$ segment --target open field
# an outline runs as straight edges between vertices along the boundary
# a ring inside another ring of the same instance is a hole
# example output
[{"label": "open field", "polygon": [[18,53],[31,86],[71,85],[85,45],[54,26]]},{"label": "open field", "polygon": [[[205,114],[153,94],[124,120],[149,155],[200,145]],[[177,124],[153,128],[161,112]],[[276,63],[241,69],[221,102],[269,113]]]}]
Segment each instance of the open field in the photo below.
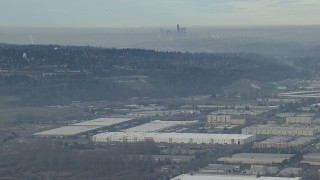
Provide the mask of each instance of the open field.
[{"label": "open field", "polygon": [[60,121],[75,120],[79,120],[83,119],[90,115],[81,108],[71,107],[24,107],[9,105],[20,100],[16,97],[8,97],[0,96],[0,123],[14,123],[39,122],[46,121],[44,122],[53,121]]},{"label": "open field", "polygon": [[232,96],[251,97],[251,98],[254,97],[262,96],[272,94],[276,94],[282,91],[278,89],[277,88],[277,87],[271,83],[262,82],[256,81],[244,80],[240,80],[224,88],[224,93],[232,97]]},{"label": "open field", "polygon": [[0,96],[0,107],[1,109],[7,107],[9,107],[11,103],[14,103],[19,101],[19,97],[13,96]]}]

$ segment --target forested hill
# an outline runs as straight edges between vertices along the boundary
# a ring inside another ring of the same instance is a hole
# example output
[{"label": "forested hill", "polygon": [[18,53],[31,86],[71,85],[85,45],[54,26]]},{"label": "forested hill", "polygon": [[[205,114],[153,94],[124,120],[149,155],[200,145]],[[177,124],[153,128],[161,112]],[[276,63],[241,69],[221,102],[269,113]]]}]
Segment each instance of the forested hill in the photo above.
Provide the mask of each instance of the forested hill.
[{"label": "forested hill", "polygon": [[161,52],[151,50],[133,49],[109,49],[89,47],[70,47],[50,45],[14,45],[0,44],[0,95],[17,95],[21,97],[24,103],[32,105],[53,104],[63,104],[75,100],[87,101],[94,100],[116,100],[127,99],[131,97],[180,97],[190,95],[218,93],[223,87],[241,79],[249,79],[263,81],[275,81],[299,76],[296,70],[286,65],[263,56],[251,54],[219,54],[197,53]]}]

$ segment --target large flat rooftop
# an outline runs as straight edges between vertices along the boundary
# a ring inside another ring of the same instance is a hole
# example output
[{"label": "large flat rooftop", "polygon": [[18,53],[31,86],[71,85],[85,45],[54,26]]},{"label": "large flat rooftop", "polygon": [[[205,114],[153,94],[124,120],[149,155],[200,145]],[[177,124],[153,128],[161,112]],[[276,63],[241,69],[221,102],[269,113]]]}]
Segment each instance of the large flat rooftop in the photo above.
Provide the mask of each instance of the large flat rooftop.
[{"label": "large flat rooftop", "polygon": [[163,130],[170,128],[172,128],[176,126],[187,125],[191,125],[196,123],[199,121],[165,121],[157,120],[138,126],[134,127],[124,130],[126,132],[155,132]]},{"label": "large flat rooftop", "polygon": [[33,134],[34,136],[43,137],[47,137],[54,136],[52,137],[69,136],[73,136],[85,133],[91,131],[99,129],[105,127],[116,125],[125,122],[133,120],[132,118],[97,118],[99,119],[90,120],[75,124],[71,124],[67,126],[62,127],[44,131]]},{"label": "large flat rooftop", "polygon": [[99,119],[90,120],[75,124],[71,124],[74,126],[109,126],[118,124],[129,121],[134,120],[131,118],[97,118]]},{"label": "large flat rooftop", "polygon": [[58,128],[57,128],[45,131],[39,132],[32,135],[39,136],[72,136],[76,135],[90,131],[100,128],[99,126],[66,126]]}]

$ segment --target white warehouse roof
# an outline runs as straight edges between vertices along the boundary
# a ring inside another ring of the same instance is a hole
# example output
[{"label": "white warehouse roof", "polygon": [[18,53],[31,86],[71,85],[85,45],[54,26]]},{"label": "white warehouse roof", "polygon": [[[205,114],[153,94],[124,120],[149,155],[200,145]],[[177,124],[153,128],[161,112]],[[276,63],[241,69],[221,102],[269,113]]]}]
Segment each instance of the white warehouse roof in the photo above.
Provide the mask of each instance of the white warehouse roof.
[{"label": "white warehouse roof", "polygon": [[200,175],[202,174],[196,175],[192,175],[185,174],[181,175],[171,179],[172,180],[301,180],[301,178],[299,177],[293,177],[295,178],[287,177],[266,177],[248,176],[237,176],[219,175]]},{"label": "white warehouse roof", "polygon": [[81,122],[82,123],[73,124],[71,125],[78,126],[101,126],[101,127],[105,126],[109,126],[133,120],[132,118],[99,118],[97,119],[92,120]]},{"label": "white warehouse roof", "polygon": [[66,126],[37,133],[33,134],[35,136],[43,136],[41,137],[48,136],[72,136],[76,135],[101,128],[118,124],[132,120],[134,120],[131,118],[100,118],[96,119],[82,122],[81,123],[73,124]]},{"label": "white warehouse roof", "polygon": [[99,126],[66,126],[62,127],[45,131],[39,132],[32,135],[39,136],[71,136],[79,134],[93,130],[100,128]]},{"label": "white warehouse roof", "polygon": [[170,128],[181,125],[190,125],[194,124],[198,122],[197,120],[193,121],[165,121],[157,120],[138,126],[134,127],[124,130],[126,132],[155,132]]}]

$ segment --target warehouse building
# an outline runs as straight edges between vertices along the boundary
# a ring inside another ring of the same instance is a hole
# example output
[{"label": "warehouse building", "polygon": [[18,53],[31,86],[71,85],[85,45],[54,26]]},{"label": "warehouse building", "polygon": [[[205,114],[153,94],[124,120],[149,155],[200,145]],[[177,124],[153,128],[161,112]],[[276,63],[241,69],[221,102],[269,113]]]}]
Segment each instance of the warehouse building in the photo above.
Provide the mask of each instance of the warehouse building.
[{"label": "warehouse building", "polygon": [[274,137],[272,137],[260,142],[254,142],[254,148],[278,148],[276,149],[283,148],[287,148],[289,147],[288,142],[292,140],[292,137],[276,136]]},{"label": "warehouse building", "polygon": [[286,119],[286,123],[289,124],[311,124],[312,122],[312,117],[310,116],[303,116],[299,115],[301,116],[287,116]]},{"label": "warehouse building", "polygon": [[303,164],[308,164],[312,166],[320,166],[320,153],[309,153],[303,156],[303,160],[300,162]]},{"label": "warehouse building", "polygon": [[224,175],[206,174],[183,174],[181,175],[171,179],[172,180],[300,180],[303,178],[299,177],[265,177],[249,176],[233,175],[235,176],[229,175]]},{"label": "warehouse building", "polygon": [[231,130],[236,128],[240,126],[236,125],[233,125],[227,124],[229,125],[220,125],[213,128],[215,131],[216,132],[222,132],[226,130]]},{"label": "warehouse building", "polygon": [[294,158],[294,154],[280,154],[262,153],[237,153],[239,154],[235,154],[230,157],[223,157],[218,159],[218,161],[226,163],[235,164],[257,164],[255,165],[281,164],[285,161],[290,160],[293,156]]},{"label": "warehouse building", "polygon": [[274,148],[278,149],[295,148],[299,148],[304,146],[313,142],[318,138],[314,137],[299,137],[294,139],[293,137],[283,136],[276,136],[267,139],[260,142],[255,142],[254,145],[255,148]]},{"label": "warehouse building", "polygon": [[132,118],[99,118],[97,119],[92,120],[81,122],[82,123],[72,124],[74,126],[96,126],[105,127],[118,124],[126,122],[133,120]]},{"label": "warehouse building", "polygon": [[271,135],[290,136],[313,136],[317,134],[318,132],[317,128],[313,127],[299,126],[286,126],[266,125],[254,125],[242,129],[242,134],[258,134]]},{"label": "warehouse building", "polygon": [[200,111],[196,110],[161,110],[157,111],[139,111],[129,112],[127,115],[131,117],[150,117],[167,116],[181,115],[196,114],[200,114]]},{"label": "warehouse building", "polygon": [[116,125],[129,121],[134,120],[131,118],[97,118],[99,119],[90,120],[75,124],[71,124],[67,126],[57,128],[40,132],[33,134],[33,136],[43,138],[61,138],[78,136],[79,135],[93,132],[97,132],[97,131],[107,127]]},{"label": "warehouse building", "polygon": [[302,174],[303,170],[302,168],[288,167],[284,169],[279,173],[280,176],[289,177],[300,176]]},{"label": "warehouse building", "polygon": [[246,119],[238,119],[234,118],[230,115],[224,115],[214,114],[210,114],[209,116],[208,114],[207,120],[208,126],[212,127],[216,127],[217,126],[229,124],[236,125],[242,125],[246,124]]},{"label": "warehouse building", "polygon": [[179,126],[191,126],[199,122],[197,120],[193,121],[165,121],[157,120],[138,126],[134,127],[124,130],[126,132],[157,132],[172,128]]},{"label": "warehouse building", "polygon": [[316,137],[299,137],[293,140],[288,143],[289,145],[289,147],[294,148],[304,147],[306,145],[310,144],[314,142],[319,138]]},{"label": "warehouse building", "polygon": [[258,165],[251,165],[251,168],[247,170],[245,170],[246,174],[251,175],[268,175],[273,174],[273,175],[277,173],[279,170],[279,168],[274,166]]},{"label": "warehouse building", "polygon": [[195,144],[211,144],[232,145],[234,144],[241,145],[253,142],[256,139],[254,135],[230,134],[211,134],[189,133],[162,133],[140,132],[107,132],[99,134],[93,136],[92,139],[95,142],[134,142],[153,141],[157,143],[181,143],[188,144],[186,143]]},{"label": "warehouse building", "polygon": [[66,126],[62,127],[40,132],[33,134],[35,137],[48,138],[50,137],[61,138],[75,136],[85,133],[91,132],[100,128],[101,127],[93,126]]},{"label": "warehouse building", "polygon": [[295,113],[280,113],[276,114],[277,117],[286,118],[287,117],[294,116],[297,114]]}]

